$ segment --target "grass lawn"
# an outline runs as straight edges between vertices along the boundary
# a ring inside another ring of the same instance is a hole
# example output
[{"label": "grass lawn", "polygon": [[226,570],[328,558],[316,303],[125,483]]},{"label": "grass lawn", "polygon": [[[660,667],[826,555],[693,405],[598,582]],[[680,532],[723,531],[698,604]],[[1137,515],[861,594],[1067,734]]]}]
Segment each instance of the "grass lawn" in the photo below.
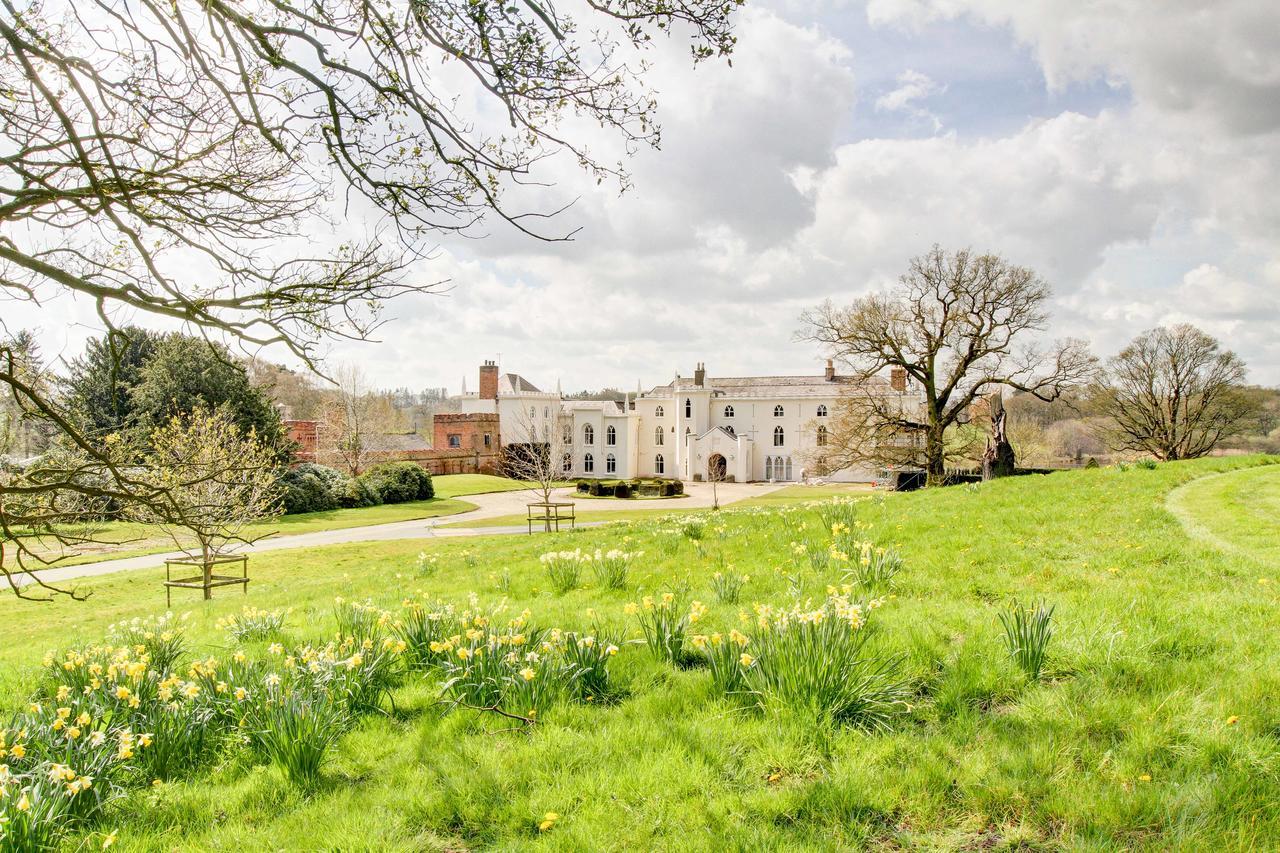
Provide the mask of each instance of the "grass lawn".
[{"label": "grass lawn", "polygon": [[[720,696],[704,667],[673,668],[631,641],[610,662],[611,696],[550,706],[535,725],[441,704],[442,677],[411,673],[382,713],[367,714],[332,750],[318,787],[304,794],[232,744],[159,787],[138,786],[64,843],[65,850],[97,849],[105,831],[118,829],[117,849],[639,850],[1038,849],[1252,850],[1280,848],[1280,648],[1275,641],[1280,569],[1266,548],[1280,538],[1280,464],[1260,468],[1261,456],[1163,464],[1152,470],[1092,469],[868,498],[858,505],[859,535],[900,552],[904,563],[872,617],[867,652],[880,658],[911,693],[886,732],[868,732],[815,719],[796,708]],[[527,608],[534,625],[641,637],[625,604],[678,587],[709,606],[696,631],[757,630],[738,616],[754,604],[820,600],[843,572],[815,566],[791,546],[798,536],[819,545],[828,537],[815,512],[762,507],[724,510],[696,538],[652,519],[560,535],[561,546],[644,551],[623,591],[602,589],[587,571],[581,588],[555,593],[537,556],[551,544],[546,536],[365,543],[253,556],[251,592],[185,602],[191,652],[226,660],[237,647],[214,623],[242,606],[288,607],[285,646],[331,636],[333,597],[372,598],[399,614],[401,598],[419,593],[463,606],[507,604],[502,620]],[[88,579],[89,603],[0,601],[0,698],[17,710],[38,685],[40,657],[49,649],[101,641],[110,622],[164,609],[155,570]],[[1045,680],[1032,683],[1008,659],[997,614],[1015,600],[1056,605]],[[750,576],[740,604],[717,602],[710,576],[724,563]],[[430,574],[418,574],[415,557],[423,551],[437,560]],[[263,641],[244,645],[251,658],[272,661]]]},{"label": "grass lawn", "polygon": [[[439,475],[433,478],[436,494],[435,499],[378,506],[286,515],[249,527],[250,535],[291,535],[452,515],[475,509],[475,505],[455,498],[467,495],[522,490],[526,485],[506,478],[481,474]],[[103,542],[80,547],[76,556],[60,561],[59,565],[73,565],[105,559],[130,557],[172,550],[174,542],[151,526],[132,522],[110,522],[97,529],[94,535]]]}]

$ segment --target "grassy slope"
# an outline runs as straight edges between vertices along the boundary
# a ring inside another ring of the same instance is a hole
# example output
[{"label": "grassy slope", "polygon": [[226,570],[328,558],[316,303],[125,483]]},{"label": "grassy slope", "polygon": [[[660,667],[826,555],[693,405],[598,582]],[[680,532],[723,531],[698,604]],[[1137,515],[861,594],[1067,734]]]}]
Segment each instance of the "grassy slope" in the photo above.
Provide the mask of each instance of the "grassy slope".
[{"label": "grassy slope", "polygon": [[[614,707],[561,709],[530,734],[494,733],[503,722],[436,707],[430,683],[414,682],[397,696],[398,717],[369,721],[342,742],[322,791],[305,800],[282,786],[274,771],[233,760],[189,781],[131,795],[116,814],[122,849],[307,848],[386,849],[824,849],[869,846],[947,849],[1010,846],[1103,849],[1273,849],[1280,845],[1279,652],[1274,641],[1276,589],[1258,563],[1190,538],[1164,506],[1164,495],[1194,476],[1257,463],[1236,459],[1165,465],[1153,471],[1094,470],[889,497],[862,510],[880,542],[898,542],[907,562],[893,598],[879,614],[879,647],[904,656],[904,673],[919,685],[916,710],[889,736],[812,729],[789,717],[744,713],[710,697],[705,672],[669,670],[630,646],[615,660],[614,674],[630,695]],[[753,576],[745,600],[785,601],[786,584],[776,566],[803,577],[807,593],[819,594],[829,579],[789,565],[786,537],[768,517],[730,514],[700,552],[686,542],[665,556],[654,532],[642,526],[585,531],[563,538],[590,548],[629,539],[647,555],[630,593],[583,589],[558,597],[547,591],[535,558],[545,538],[361,544],[255,557],[252,603],[294,605],[293,636],[311,637],[324,628],[332,595],[373,596],[389,603],[419,586],[461,603],[469,592],[533,609],[538,624],[585,627],[587,607],[620,625],[623,602],[687,574],[696,597],[711,601],[706,581],[718,552]],[[97,594],[90,604],[1,603],[0,670],[6,699],[19,701],[38,656],[50,646],[94,638],[115,618],[159,610],[162,597],[151,572],[93,580]],[[1004,659],[995,612],[1012,597],[1046,598],[1058,606],[1049,684],[1028,687]],[[212,623],[244,600],[228,594],[204,608],[192,601],[195,640],[226,649]],[[430,579],[412,578],[412,557],[423,547],[441,555],[443,567]],[[1228,483],[1267,475],[1250,473],[1219,479],[1227,499],[1253,503]],[[736,607],[712,606],[710,625],[733,625]],[[546,810],[563,815],[551,833],[538,834],[536,822]],[[494,584],[498,569],[509,568],[512,584],[504,594]],[[468,569],[462,551],[477,553],[481,564]]]},{"label": "grassy slope", "polygon": [[[466,495],[520,490],[527,487],[523,484],[497,476],[478,474],[440,475],[433,479],[437,496],[430,500],[380,506],[288,515],[250,527],[249,535],[291,535],[452,515],[475,509],[475,505],[455,498]],[[77,556],[61,561],[59,565],[71,565],[113,558],[122,558],[172,550],[174,542],[147,525],[130,522],[111,522],[97,529],[95,536],[105,542],[114,542],[119,544],[85,546]]]}]

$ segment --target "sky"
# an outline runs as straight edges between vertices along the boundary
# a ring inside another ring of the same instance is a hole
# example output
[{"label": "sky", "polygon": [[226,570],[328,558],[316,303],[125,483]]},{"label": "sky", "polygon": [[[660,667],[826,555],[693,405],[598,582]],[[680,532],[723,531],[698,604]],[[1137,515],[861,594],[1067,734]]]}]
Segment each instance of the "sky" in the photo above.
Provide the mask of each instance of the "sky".
[{"label": "sky", "polygon": [[[552,161],[542,176],[555,182],[539,206],[574,201],[559,221],[564,230],[579,229],[571,242],[545,244],[491,225],[484,237],[442,239],[434,258],[412,272],[423,280],[449,280],[447,293],[404,297],[388,306],[378,342],[335,346],[329,360],[356,363],[382,387],[475,387],[476,367],[488,358],[546,388],[650,387],[705,362],[710,376],[817,373],[824,353],[796,338],[801,311],[829,298],[841,304],[892,284],[911,258],[934,245],[994,252],[1037,271],[1053,288],[1051,336],[1083,337],[1105,358],[1145,328],[1191,321],[1242,355],[1256,384],[1280,383],[1280,2],[1170,0],[748,0],[738,19],[738,47],[731,66],[718,60],[691,67],[683,42],[660,42],[650,51],[664,145],[631,159],[632,189],[596,183],[572,163]],[[92,327],[86,305],[33,315],[49,351],[73,356]]]}]

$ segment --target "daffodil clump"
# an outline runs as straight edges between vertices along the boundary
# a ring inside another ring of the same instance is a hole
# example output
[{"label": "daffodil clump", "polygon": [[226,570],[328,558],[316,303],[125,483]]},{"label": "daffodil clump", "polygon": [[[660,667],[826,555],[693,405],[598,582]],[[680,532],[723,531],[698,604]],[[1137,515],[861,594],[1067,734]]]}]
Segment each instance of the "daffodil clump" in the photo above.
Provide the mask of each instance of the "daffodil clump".
[{"label": "daffodil clump", "polygon": [[895,676],[901,660],[873,655],[865,652],[870,614],[882,604],[881,598],[862,603],[852,600],[852,586],[846,585],[840,588],[830,587],[826,599],[816,605],[809,601],[784,609],[757,603],[752,612],[739,614],[744,627],[750,625],[751,635],[744,643],[750,649],[739,657],[745,686],[764,707],[774,703],[824,720],[871,730],[886,729],[894,716],[908,710],[906,686]]},{"label": "daffodil clump", "polygon": [[691,625],[695,625],[706,613],[706,605],[694,600],[686,611],[677,593],[666,592],[656,599],[652,596],[645,596],[638,602],[627,603],[624,608],[625,613],[636,618],[639,623],[650,651],[658,658],[677,665],[685,665],[691,658],[684,641]]},{"label": "daffodil clump", "polygon": [[218,628],[227,632],[231,639],[237,643],[245,643],[269,639],[280,634],[283,630],[285,622],[291,610],[282,609],[266,610],[255,607],[245,606],[240,613],[220,618],[216,624]]},{"label": "daffodil clump", "polygon": [[608,662],[619,651],[617,644],[603,637],[555,629],[541,630],[530,626],[528,610],[504,622],[493,614],[464,612],[456,622],[459,630],[431,644],[431,660],[445,678],[443,690],[459,704],[474,708],[495,709],[532,719],[563,698],[594,703],[610,696]]},{"label": "daffodil clump", "polygon": [[556,591],[562,594],[576,588],[580,585],[584,564],[590,560],[590,556],[585,554],[579,549],[543,553],[538,559],[547,572],[550,580]]},{"label": "daffodil clump", "polygon": [[742,589],[749,580],[749,575],[734,573],[732,565],[726,565],[723,570],[714,572],[711,578],[711,587],[716,596],[718,602],[722,604],[737,604],[740,598]]},{"label": "daffodil clump", "polygon": [[732,629],[727,633],[715,632],[708,635],[696,634],[688,639],[693,650],[702,656],[711,674],[713,685],[717,691],[726,694],[741,692],[746,688],[745,670],[753,664],[755,658],[746,650],[751,638],[736,629]]}]

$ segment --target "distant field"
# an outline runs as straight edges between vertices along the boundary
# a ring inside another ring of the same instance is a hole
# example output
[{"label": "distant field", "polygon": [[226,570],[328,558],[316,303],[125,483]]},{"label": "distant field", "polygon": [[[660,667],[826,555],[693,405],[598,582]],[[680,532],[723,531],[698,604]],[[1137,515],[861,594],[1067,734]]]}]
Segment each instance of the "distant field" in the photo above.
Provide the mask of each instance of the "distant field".
[{"label": "distant field", "polygon": [[[906,686],[909,698],[881,733],[816,719],[795,708],[717,694],[705,666],[674,667],[651,656],[626,604],[674,590],[707,606],[692,632],[746,631],[749,651],[759,650],[755,602],[780,608],[823,599],[829,586],[850,582],[846,569],[796,552],[797,536],[820,556],[830,531],[816,513],[779,513],[769,506],[725,510],[705,525],[682,528],[640,521],[561,534],[352,544],[253,556],[250,593],[175,600],[176,610],[192,613],[186,631],[189,654],[225,660],[237,646],[214,623],[243,606],[292,607],[281,642],[288,648],[333,636],[333,597],[372,600],[400,615],[405,596],[500,610],[495,625],[528,608],[533,624],[620,639],[608,697],[554,703],[533,726],[440,704],[446,680],[436,671],[407,674],[382,713],[367,714],[337,745],[316,790],[304,794],[234,743],[158,788],[140,784],[63,849],[97,849],[106,830],[118,830],[117,849],[642,850],[1280,850],[1280,646],[1275,641],[1280,569],[1270,556],[1280,531],[1275,505],[1280,467],[1251,457],[1164,464],[1153,470],[1086,470],[890,496],[857,504],[858,536],[900,553],[903,568],[881,589],[851,588],[856,599],[884,596],[866,646]],[[154,570],[88,579],[89,603],[0,601],[0,708],[19,709],[36,685],[45,650],[100,641],[111,622],[164,610]],[[1014,666],[1004,646],[998,614],[1014,602],[1055,605],[1044,680],[1030,681]],[[573,590],[557,594],[538,555],[551,548],[640,550],[623,591],[604,588],[588,570]],[[739,603],[720,602],[711,586],[714,571],[749,574]],[[262,640],[243,645],[251,659],[280,667]]]}]

